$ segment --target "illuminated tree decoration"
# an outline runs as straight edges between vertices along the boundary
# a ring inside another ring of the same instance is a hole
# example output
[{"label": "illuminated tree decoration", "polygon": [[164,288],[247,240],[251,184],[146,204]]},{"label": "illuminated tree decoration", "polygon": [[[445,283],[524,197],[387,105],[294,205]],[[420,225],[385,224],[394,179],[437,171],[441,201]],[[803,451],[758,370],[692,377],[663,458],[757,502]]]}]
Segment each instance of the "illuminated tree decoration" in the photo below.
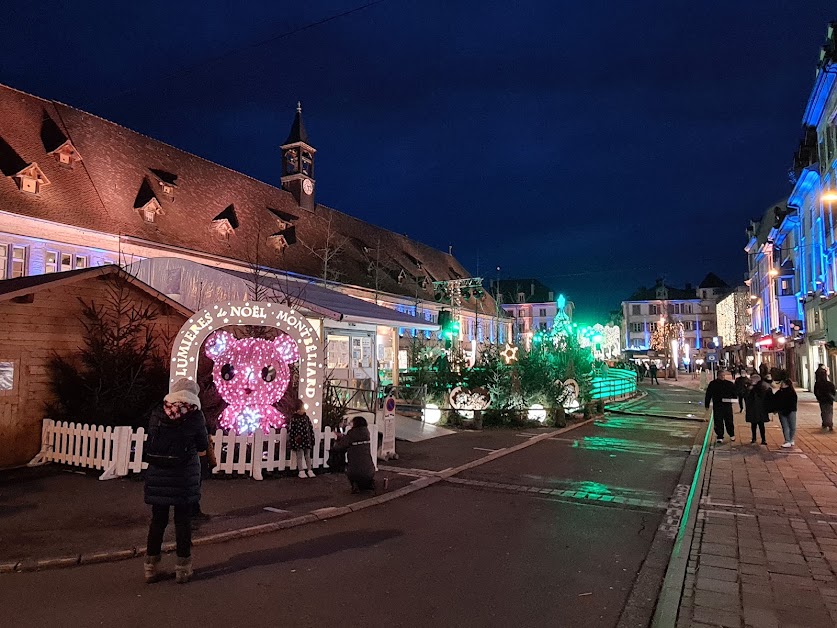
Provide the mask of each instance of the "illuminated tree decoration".
[{"label": "illuminated tree decoration", "polygon": [[510,343],[506,343],[504,350],[500,352],[501,357],[503,357],[505,364],[509,365],[510,363],[518,361],[518,347],[513,347]]},{"label": "illuminated tree decoration", "polygon": [[266,431],[272,428],[278,430],[286,424],[286,417],[273,406],[284,396],[290,381],[289,364],[300,360],[296,342],[288,335],[281,335],[272,341],[258,338],[239,339],[225,331],[215,331],[208,337],[204,349],[207,356],[214,361],[213,380],[222,398],[227,404],[219,420],[221,427],[239,434],[252,432],[258,428]]}]

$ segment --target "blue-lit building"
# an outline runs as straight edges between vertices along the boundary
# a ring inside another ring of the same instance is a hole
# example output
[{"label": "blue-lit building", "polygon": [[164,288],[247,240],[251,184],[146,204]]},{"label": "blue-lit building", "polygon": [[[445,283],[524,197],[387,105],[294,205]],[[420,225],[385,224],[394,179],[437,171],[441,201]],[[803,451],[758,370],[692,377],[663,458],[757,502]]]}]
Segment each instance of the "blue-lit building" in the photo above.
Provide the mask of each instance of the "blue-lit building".
[{"label": "blue-lit building", "polygon": [[837,46],[836,23],[828,26],[826,45],[822,48],[814,82],[802,119],[802,137],[793,162],[794,187],[790,194],[780,229],[791,234],[792,243],[784,246],[782,251],[794,260],[794,291],[801,321],[792,338],[798,367],[791,373],[804,388],[813,388],[813,372],[819,364],[826,364],[834,374],[837,364],[832,350],[837,344],[837,264],[837,221],[834,214],[836,200],[828,200],[837,188],[837,90],[834,83],[837,78]]}]

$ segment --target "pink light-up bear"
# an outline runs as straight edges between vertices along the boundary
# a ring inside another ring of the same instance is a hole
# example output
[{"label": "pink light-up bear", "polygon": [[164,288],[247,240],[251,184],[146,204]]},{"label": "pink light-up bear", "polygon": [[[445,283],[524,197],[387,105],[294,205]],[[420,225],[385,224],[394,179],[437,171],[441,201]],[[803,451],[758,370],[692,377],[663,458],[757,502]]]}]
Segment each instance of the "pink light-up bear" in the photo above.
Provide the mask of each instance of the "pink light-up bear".
[{"label": "pink light-up bear", "polygon": [[216,331],[209,336],[204,347],[205,354],[214,361],[213,380],[222,398],[227,404],[219,420],[221,427],[242,434],[261,428],[264,432],[271,428],[278,430],[286,423],[286,417],[273,406],[285,395],[290,379],[289,363],[298,361],[299,355],[297,344],[290,336],[282,335],[271,341],[257,338],[238,339],[227,331]]}]

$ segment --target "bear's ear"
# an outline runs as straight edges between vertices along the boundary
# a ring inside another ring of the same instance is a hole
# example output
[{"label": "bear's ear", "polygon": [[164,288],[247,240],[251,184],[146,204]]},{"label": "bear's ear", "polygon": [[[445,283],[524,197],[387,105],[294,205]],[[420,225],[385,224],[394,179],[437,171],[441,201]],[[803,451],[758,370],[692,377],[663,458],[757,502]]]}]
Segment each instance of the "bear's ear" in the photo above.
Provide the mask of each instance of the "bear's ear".
[{"label": "bear's ear", "polygon": [[235,337],[231,333],[221,330],[212,333],[207,339],[204,345],[204,351],[207,357],[214,361],[229,351],[232,345],[235,341]]},{"label": "bear's ear", "polygon": [[282,334],[273,341],[279,354],[286,363],[291,363],[299,360],[299,353],[296,341],[288,335]]}]

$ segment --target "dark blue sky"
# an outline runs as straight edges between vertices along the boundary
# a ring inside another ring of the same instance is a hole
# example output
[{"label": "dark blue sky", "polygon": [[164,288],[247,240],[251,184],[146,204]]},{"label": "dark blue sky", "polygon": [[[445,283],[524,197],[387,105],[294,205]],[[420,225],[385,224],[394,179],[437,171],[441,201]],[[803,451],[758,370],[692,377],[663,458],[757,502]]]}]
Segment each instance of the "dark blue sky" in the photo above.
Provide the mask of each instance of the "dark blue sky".
[{"label": "dark blue sky", "polygon": [[362,4],[364,0],[309,2],[72,2],[48,0],[15,7],[0,24],[0,82],[82,108],[263,180],[278,183],[280,167],[278,146],[287,134],[297,99],[302,99],[308,131],[317,150],[318,201],[444,249],[449,245],[470,270],[492,277],[498,264],[504,277],[537,276],[574,300],[582,319],[604,314],[639,286],[663,274],[673,283],[698,282],[710,269],[733,282],[742,277],[745,225],[790,190],[786,174],[800,134],[800,121],[829,19],[837,19],[832,0],[612,1],[608,2],[389,0],[309,30],[259,46],[251,45]]}]

